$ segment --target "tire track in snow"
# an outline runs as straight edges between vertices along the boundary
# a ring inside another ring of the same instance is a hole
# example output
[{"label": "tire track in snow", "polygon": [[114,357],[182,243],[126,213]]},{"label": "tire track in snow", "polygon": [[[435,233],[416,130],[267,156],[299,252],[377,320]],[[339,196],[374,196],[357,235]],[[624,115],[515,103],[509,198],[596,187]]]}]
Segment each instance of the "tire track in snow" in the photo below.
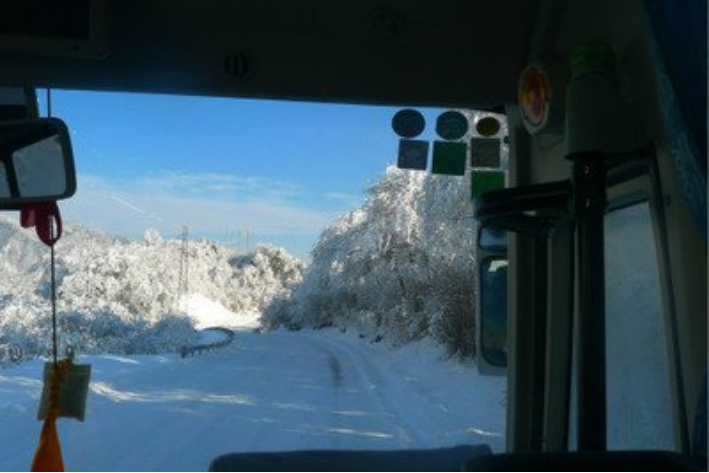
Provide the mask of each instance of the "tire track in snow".
[{"label": "tire track in snow", "polygon": [[[403,375],[399,378],[392,378],[388,379],[383,375],[383,371],[377,366],[364,348],[355,344],[332,342],[323,337],[319,339],[344,352],[348,353],[351,358],[359,360],[356,365],[377,389],[375,391],[389,410],[395,414],[397,418],[402,420],[406,430],[415,442],[415,446],[426,447],[439,446],[443,447],[461,443],[461,440],[450,440],[458,437],[462,431],[460,427],[460,414],[445,405],[435,391],[431,391],[416,383],[409,380]],[[408,403],[417,405],[416,412],[428,412],[426,422],[416,418],[407,419],[406,413],[412,412],[411,406],[399,408],[400,404],[396,399],[405,399]],[[433,425],[440,426],[435,437],[426,437],[428,430]],[[469,438],[470,443],[485,443],[485,439],[477,435]]]},{"label": "tire track in snow", "polygon": [[342,367],[340,362],[337,357],[331,354],[328,359],[330,369],[330,373],[333,381],[334,388],[338,389],[341,387],[343,379]]},{"label": "tire track in snow", "polygon": [[389,391],[389,387],[376,366],[362,352],[356,353],[345,345],[336,344],[323,337],[307,335],[315,344],[319,343],[325,354],[331,358],[337,359],[342,370],[347,374],[347,367],[352,374],[350,378],[355,383],[349,383],[351,391],[360,389],[359,398],[360,405],[366,399],[373,400],[383,419],[391,419],[387,426],[392,427],[397,431],[397,438],[406,443],[400,447],[426,446],[416,428],[412,427],[396,406],[396,400],[389,399],[385,393]]}]

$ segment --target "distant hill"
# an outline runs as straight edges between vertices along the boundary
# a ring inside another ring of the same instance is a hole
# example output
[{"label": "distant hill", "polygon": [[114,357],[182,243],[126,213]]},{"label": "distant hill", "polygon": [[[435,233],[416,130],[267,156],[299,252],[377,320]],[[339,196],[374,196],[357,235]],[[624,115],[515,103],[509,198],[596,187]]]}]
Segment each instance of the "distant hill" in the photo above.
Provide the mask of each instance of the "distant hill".
[{"label": "distant hill", "polygon": [[[178,302],[193,293],[216,302],[234,312],[258,312],[276,296],[286,296],[291,285],[301,280],[303,264],[281,248],[269,245],[260,246],[250,253],[240,254],[209,240],[190,241],[186,247],[189,267],[188,295],[179,286],[179,268],[183,247],[182,241],[162,238],[156,231],[148,230],[142,240],[134,241],[91,230],[78,225],[67,225],[56,249],[59,323],[61,345],[71,345],[80,352],[103,353],[152,353],[172,351],[194,339],[194,322],[188,316]],[[5,218],[0,219],[0,346],[15,345],[30,353],[44,353],[49,349],[51,337],[49,251],[32,232]]]}]

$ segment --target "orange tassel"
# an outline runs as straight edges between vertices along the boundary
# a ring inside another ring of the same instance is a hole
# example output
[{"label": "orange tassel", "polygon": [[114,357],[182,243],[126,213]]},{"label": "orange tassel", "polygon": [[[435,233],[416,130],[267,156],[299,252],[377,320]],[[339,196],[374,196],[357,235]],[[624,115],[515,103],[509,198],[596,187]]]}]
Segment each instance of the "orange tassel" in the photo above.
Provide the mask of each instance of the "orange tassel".
[{"label": "orange tassel", "polygon": [[44,422],[40,438],[39,445],[34,457],[31,469],[34,472],[64,472],[64,467],[60,444],[56,427],[56,418],[48,416]]},{"label": "orange tassel", "polygon": [[34,457],[31,469],[34,472],[64,472],[64,467],[60,444],[56,426],[56,420],[60,412],[60,401],[61,385],[66,378],[71,362],[70,360],[61,360],[56,365],[50,379],[49,407],[47,415],[44,422],[40,436],[39,445]]}]

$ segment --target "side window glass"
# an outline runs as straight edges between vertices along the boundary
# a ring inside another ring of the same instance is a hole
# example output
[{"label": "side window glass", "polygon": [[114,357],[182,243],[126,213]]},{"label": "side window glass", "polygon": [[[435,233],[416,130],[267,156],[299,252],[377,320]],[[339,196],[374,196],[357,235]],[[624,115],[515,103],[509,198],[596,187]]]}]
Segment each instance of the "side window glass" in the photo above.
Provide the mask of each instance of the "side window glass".
[{"label": "side window glass", "polygon": [[666,323],[662,308],[661,289],[650,209],[646,202],[611,212],[606,216],[605,235],[606,295],[606,346],[607,368],[608,449],[662,449],[671,450],[675,447]]}]

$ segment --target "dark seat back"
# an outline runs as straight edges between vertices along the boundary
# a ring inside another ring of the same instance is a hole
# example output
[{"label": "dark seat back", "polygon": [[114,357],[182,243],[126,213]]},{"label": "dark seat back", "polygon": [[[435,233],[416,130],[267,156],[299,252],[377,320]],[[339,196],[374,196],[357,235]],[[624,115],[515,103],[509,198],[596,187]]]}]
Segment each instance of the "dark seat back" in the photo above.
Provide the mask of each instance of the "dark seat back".
[{"label": "dark seat back", "polygon": [[336,471],[379,471],[383,472],[400,471],[461,471],[466,462],[473,457],[492,454],[490,448],[485,445],[480,445],[424,450],[374,451],[338,450],[278,452],[262,453],[233,453],[218,457],[210,465],[209,471],[251,471],[255,472],[274,471],[327,472]]}]

